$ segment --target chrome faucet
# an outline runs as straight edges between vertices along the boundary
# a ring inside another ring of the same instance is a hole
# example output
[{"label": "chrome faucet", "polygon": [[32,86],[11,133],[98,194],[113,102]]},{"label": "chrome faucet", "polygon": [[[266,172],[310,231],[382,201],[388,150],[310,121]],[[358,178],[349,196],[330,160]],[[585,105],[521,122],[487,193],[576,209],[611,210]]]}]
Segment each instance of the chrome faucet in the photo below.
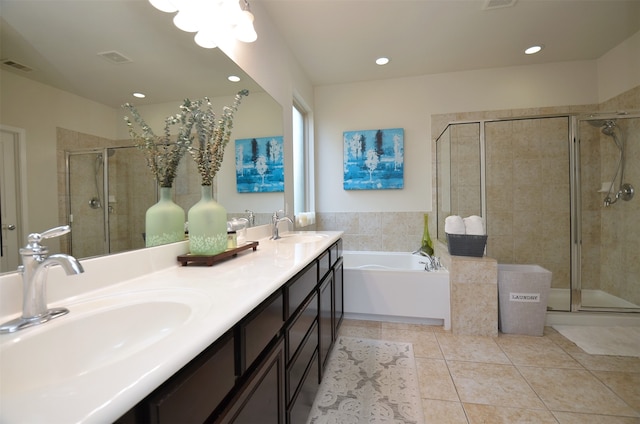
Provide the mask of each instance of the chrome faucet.
[{"label": "chrome faucet", "polygon": [[293,221],[289,217],[285,215],[281,216],[280,214],[284,214],[284,210],[275,211],[272,217],[272,235],[270,239],[275,240],[281,239],[280,238],[279,233],[278,224],[283,221],[287,221],[293,224]]},{"label": "chrome faucet", "polygon": [[247,213],[248,226],[251,227],[255,226],[255,213],[251,210],[247,209],[246,208],[245,213]]},{"label": "chrome faucet", "polygon": [[415,251],[414,250],[413,254],[418,254],[425,258],[425,262],[419,262],[425,264],[425,271],[430,272],[439,270],[444,269],[438,257],[430,255],[423,250],[419,249]]},{"label": "chrome faucet", "polygon": [[54,228],[46,231],[41,234],[33,233],[28,236],[28,244],[19,251],[23,262],[18,268],[18,272],[22,275],[23,285],[23,309],[22,316],[0,326],[0,333],[11,333],[22,329],[41,324],[70,312],[65,308],[56,308],[48,309],[46,301],[46,280],[49,267],[56,264],[61,266],[67,275],[79,274],[84,272],[83,267],[76,258],[65,254],[55,254],[48,257],[48,248],[40,244],[41,240],[61,236],[71,231],[68,225]]}]

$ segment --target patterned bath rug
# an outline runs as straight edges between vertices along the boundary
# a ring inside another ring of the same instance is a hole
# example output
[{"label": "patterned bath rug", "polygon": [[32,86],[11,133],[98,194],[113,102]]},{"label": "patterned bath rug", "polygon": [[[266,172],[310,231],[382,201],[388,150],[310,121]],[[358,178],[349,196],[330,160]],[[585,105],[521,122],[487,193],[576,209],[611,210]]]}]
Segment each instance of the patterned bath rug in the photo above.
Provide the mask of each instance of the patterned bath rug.
[{"label": "patterned bath rug", "polygon": [[416,367],[412,344],[379,340],[374,340],[339,336],[333,349],[321,384],[308,420],[308,424],[424,424]]},{"label": "patterned bath rug", "polygon": [[640,357],[640,327],[630,327],[617,326],[615,327],[591,326],[552,325],[555,329],[578,346],[587,353],[597,355],[629,356],[636,357]]}]

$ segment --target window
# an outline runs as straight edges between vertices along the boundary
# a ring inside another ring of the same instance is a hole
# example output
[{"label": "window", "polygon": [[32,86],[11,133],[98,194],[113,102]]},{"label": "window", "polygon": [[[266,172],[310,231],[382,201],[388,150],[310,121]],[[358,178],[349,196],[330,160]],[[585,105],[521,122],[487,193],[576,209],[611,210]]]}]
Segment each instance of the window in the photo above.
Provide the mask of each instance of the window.
[{"label": "window", "polygon": [[293,130],[293,168],[294,210],[294,214],[298,214],[302,212],[313,211],[313,206],[312,201],[313,197],[312,182],[312,154],[310,153],[309,128],[309,121],[308,114],[298,102],[294,101],[292,110]]}]

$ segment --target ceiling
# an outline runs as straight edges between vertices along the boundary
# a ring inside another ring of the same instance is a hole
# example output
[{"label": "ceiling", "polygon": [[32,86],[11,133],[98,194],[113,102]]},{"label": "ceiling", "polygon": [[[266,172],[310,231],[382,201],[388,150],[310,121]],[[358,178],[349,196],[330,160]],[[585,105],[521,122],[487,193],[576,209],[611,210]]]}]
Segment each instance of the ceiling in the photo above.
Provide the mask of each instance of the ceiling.
[{"label": "ceiling", "polygon": [[[252,3],[261,3],[314,85],[320,85],[512,66],[596,59],[640,30],[640,0],[490,0],[490,4],[514,4],[507,7],[485,8],[489,0],[253,0]],[[545,47],[538,55],[528,56],[522,54],[525,48],[541,42]],[[380,56],[387,56],[392,60],[387,66],[376,66],[373,61]]]},{"label": "ceiling", "polygon": [[[20,75],[113,107],[118,107],[126,102],[154,104],[192,98],[232,95],[245,88],[253,92],[264,91],[218,49],[204,49],[196,45],[191,34],[179,30],[172,24],[172,15],[158,11],[145,0],[0,0],[0,60],[9,59],[32,69],[27,72],[2,64],[2,68]],[[127,63],[114,63],[97,54],[114,51],[129,59]],[[147,100],[134,99],[130,96],[135,90],[147,93]],[[226,78],[233,73],[243,79],[240,83],[231,83]]]},{"label": "ceiling", "polygon": [[[487,0],[251,0],[251,4],[264,9],[314,85],[330,84],[553,62],[597,59],[640,29],[640,0],[517,0],[513,6],[486,9]],[[158,103],[189,97],[231,95],[240,89],[225,78],[233,72],[245,78],[241,88],[261,90],[218,49],[202,49],[193,42],[192,34],[184,33],[173,26],[170,15],[154,10],[146,0],[0,0],[0,59],[10,59],[33,69],[27,73],[2,64],[5,69],[113,107],[131,100],[130,93],[140,90],[151,95],[143,102]],[[130,59],[130,63],[114,64],[97,55],[106,51],[115,51]],[[545,44],[544,50],[537,55],[525,56],[522,50],[535,42]],[[382,54],[392,60],[387,66],[376,66],[373,61]],[[260,37],[260,21],[256,18],[255,26]],[[490,0],[494,3],[509,3],[513,0]]]}]

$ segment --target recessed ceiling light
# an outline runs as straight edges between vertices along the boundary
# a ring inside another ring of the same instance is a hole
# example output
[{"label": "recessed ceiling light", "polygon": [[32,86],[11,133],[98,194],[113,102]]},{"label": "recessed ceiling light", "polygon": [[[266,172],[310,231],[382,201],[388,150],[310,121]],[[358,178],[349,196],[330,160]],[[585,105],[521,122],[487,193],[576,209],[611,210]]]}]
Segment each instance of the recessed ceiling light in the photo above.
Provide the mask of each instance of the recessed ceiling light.
[{"label": "recessed ceiling light", "polygon": [[543,48],[545,46],[541,45],[535,45],[525,49],[525,54],[529,55],[534,54],[540,52]]},{"label": "recessed ceiling light", "polygon": [[239,82],[241,80],[240,77],[234,75],[230,75],[229,77],[228,75],[228,80],[232,82]]},{"label": "recessed ceiling light", "polygon": [[381,57],[377,59],[376,59],[375,63],[379,65],[385,65],[389,63],[390,59],[386,57]]},{"label": "recessed ceiling light", "polygon": [[133,96],[137,98],[144,98],[147,96],[143,93],[137,92],[132,93]]}]

